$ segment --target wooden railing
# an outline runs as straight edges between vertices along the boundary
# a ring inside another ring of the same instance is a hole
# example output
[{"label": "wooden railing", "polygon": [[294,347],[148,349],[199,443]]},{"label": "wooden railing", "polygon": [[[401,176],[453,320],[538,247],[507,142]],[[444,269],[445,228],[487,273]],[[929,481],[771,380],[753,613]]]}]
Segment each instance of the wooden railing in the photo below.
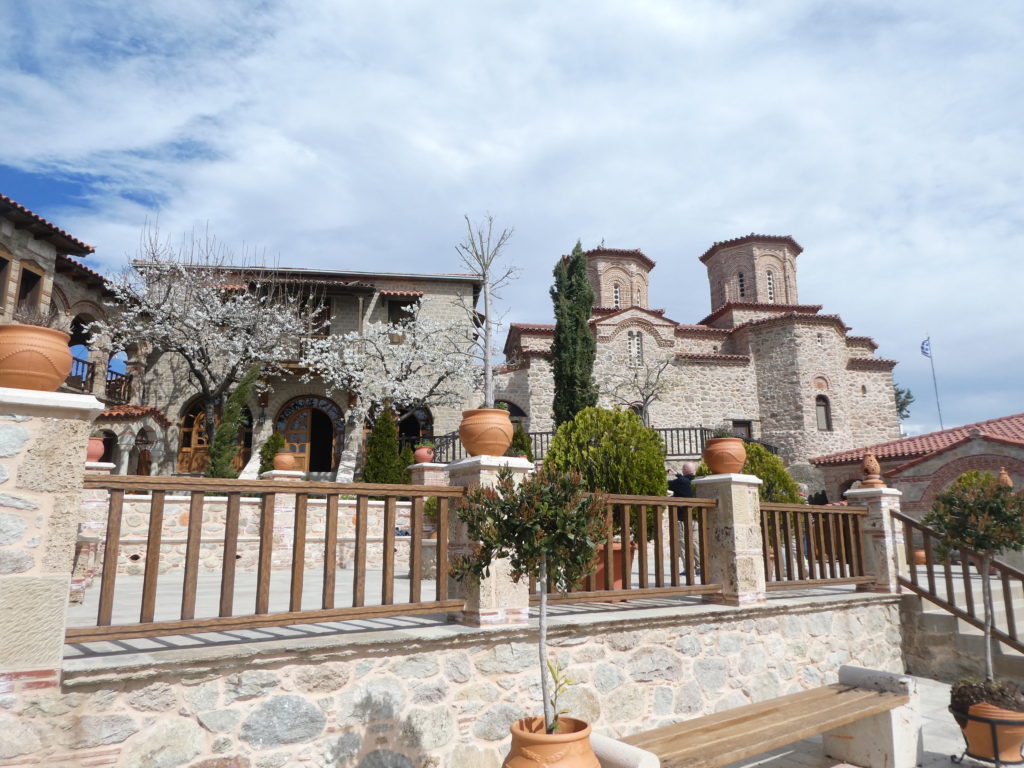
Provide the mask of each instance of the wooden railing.
[{"label": "wooden railing", "polygon": [[71,370],[65,381],[65,385],[73,389],[84,392],[92,392],[95,372],[95,364],[89,361],[73,357]]},{"label": "wooden railing", "polygon": [[120,404],[124,404],[130,402],[132,391],[132,379],[131,375],[108,370],[106,373],[105,395],[108,400]]},{"label": "wooden railing", "polygon": [[841,506],[831,507],[767,503],[761,502],[761,525],[764,542],[763,557],[767,590],[773,590],[832,584],[865,583],[872,581],[873,577],[865,574],[861,522],[868,509],[864,507]]},{"label": "wooden railing", "polygon": [[[560,595],[552,587],[548,589],[551,602],[576,602],[603,601],[682,594],[720,594],[722,586],[710,583],[705,562],[708,544],[708,516],[718,503],[714,499],[628,496],[610,495],[605,510],[608,526],[607,540],[599,555],[597,569],[575,589]],[[531,584],[531,603],[539,602],[536,584]]]},{"label": "wooden railing", "polygon": [[[67,642],[77,642],[253,628],[462,610],[463,601],[448,599],[448,531],[452,501],[465,493],[462,487],[450,487],[225,480],[185,477],[86,476],[85,489],[104,489],[110,492],[96,626],[68,628]],[[128,503],[137,515],[139,506],[148,507],[148,528],[143,555],[133,566],[142,569],[140,591],[137,577],[119,575],[122,522]],[[177,513],[177,525],[187,525],[183,568],[172,572],[161,565],[166,510],[173,497],[187,496],[187,512]],[[247,509],[258,503],[258,513],[241,527],[258,535],[255,571],[244,572],[235,565],[240,559],[240,511],[244,494]],[[350,595],[342,593],[338,577],[339,508],[352,530],[346,544],[353,551]],[[395,565],[398,501],[408,501],[408,566],[404,574]],[[311,575],[306,558],[316,551],[317,538],[310,535],[310,508],[313,495],[323,498],[323,521],[317,499],[317,529],[322,531],[322,565]],[[380,545],[380,591],[376,596],[368,593],[367,548]],[[439,498],[436,543],[423,537],[424,503],[427,497]],[[115,603],[120,611],[129,599],[137,600],[138,621],[114,621]],[[313,575],[319,585],[316,609],[303,596],[305,581]],[[428,543],[434,550],[434,568],[424,577],[424,552]],[[252,602],[241,606],[238,592],[246,591]],[[212,525],[204,527],[204,518],[213,518],[212,506],[218,507]],[[122,594],[118,584],[133,581],[132,588]],[[217,568],[208,569],[211,556],[217,558]],[[400,594],[396,594],[396,580],[405,582]],[[196,600],[200,591],[210,599]],[[423,588],[433,582],[430,595]]]},{"label": "wooden railing", "polygon": [[[938,557],[939,533],[903,513],[892,511],[891,515],[896,525],[901,526],[906,555],[907,570],[899,576],[900,585],[927,599],[975,627],[984,628],[984,611],[981,576],[978,572],[979,555],[968,549],[953,549],[944,560]],[[992,629],[993,636],[1017,651],[1024,652],[1024,639],[1018,631],[1015,616],[1015,602],[1024,600],[1024,572],[996,559],[989,559],[990,579],[993,586],[994,621]],[[925,552],[925,564],[915,565],[914,552],[921,549]]]}]

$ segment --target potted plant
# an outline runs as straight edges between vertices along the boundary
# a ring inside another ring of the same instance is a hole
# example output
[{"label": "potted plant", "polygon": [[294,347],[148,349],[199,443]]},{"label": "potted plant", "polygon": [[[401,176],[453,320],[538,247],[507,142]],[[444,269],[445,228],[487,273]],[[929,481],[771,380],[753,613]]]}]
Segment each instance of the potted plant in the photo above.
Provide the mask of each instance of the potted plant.
[{"label": "potted plant", "polygon": [[87,448],[86,462],[91,463],[99,462],[105,451],[104,438],[100,435],[89,437]]},{"label": "potted plant", "polygon": [[535,460],[532,451],[532,444],[530,438],[522,427],[522,423],[518,423],[515,427],[511,444],[506,452],[506,456],[521,458],[525,458],[532,462]]},{"label": "potted plant", "polygon": [[21,307],[14,314],[12,323],[0,325],[0,387],[7,387],[41,391],[56,391],[66,379],[72,367],[72,356],[69,346],[70,336],[68,332],[69,324],[62,316],[56,313],[45,314],[34,308]]},{"label": "potted plant", "polygon": [[961,557],[972,556],[977,559],[983,587],[985,656],[984,680],[967,679],[959,681],[952,687],[950,709],[964,733],[967,756],[1007,764],[1021,764],[1024,739],[1024,693],[1015,683],[995,682],[993,674],[991,640],[993,614],[990,559],[1006,549],[1019,549],[1024,543],[1024,494],[1014,492],[1010,483],[1002,482],[991,474],[974,471],[961,475],[948,490],[936,496],[932,509],[921,521],[941,535],[937,555],[944,561],[953,549],[961,549]]},{"label": "potted plant", "polygon": [[[459,518],[466,524],[470,540],[479,542],[473,553],[456,558],[451,571],[457,579],[486,577],[494,560],[507,557],[512,579],[535,578],[540,597],[538,648],[544,716],[524,718],[511,725],[512,747],[504,765],[517,765],[515,758],[524,749],[541,756],[544,766],[579,766],[583,768],[599,768],[589,745],[590,725],[580,720],[562,716],[554,701],[565,682],[558,667],[549,665],[547,649],[547,595],[549,582],[560,591],[567,591],[594,569],[598,547],[605,537],[604,512],[605,496],[583,491],[579,474],[546,467],[517,484],[508,469],[499,472],[496,488],[470,488],[458,509]],[[566,753],[561,761],[556,755]]]},{"label": "potted plant", "polygon": [[414,461],[417,463],[429,463],[433,461],[435,450],[434,442],[427,440],[416,442],[414,450]]},{"label": "potted plant", "polygon": [[746,460],[746,451],[743,439],[733,435],[731,425],[723,424],[714,429],[703,450],[702,458],[713,474],[730,474],[740,472]]},{"label": "potted plant", "polygon": [[485,224],[475,229],[467,216],[466,221],[468,233],[466,240],[456,247],[463,264],[480,280],[483,305],[482,315],[474,307],[470,308],[475,321],[482,329],[480,344],[484,386],[484,402],[480,408],[463,411],[463,420],[459,428],[460,439],[470,456],[484,455],[503,456],[512,441],[513,430],[507,409],[495,408],[493,373],[493,340],[495,323],[491,305],[497,289],[515,277],[516,271],[513,266],[503,270],[496,262],[512,233],[510,229],[504,229],[495,237],[493,233],[493,217],[486,217]]}]

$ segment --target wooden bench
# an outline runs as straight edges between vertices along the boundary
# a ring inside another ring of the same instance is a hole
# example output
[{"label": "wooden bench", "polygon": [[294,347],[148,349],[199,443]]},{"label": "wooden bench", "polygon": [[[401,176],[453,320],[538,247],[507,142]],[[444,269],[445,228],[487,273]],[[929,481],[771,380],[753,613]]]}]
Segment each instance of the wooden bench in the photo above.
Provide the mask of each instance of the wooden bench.
[{"label": "wooden bench", "polygon": [[825,753],[834,758],[873,768],[916,765],[920,747],[920,723],[916,708],[916,689],[911,678],[845,667],[839,673],[842,682],[635,734],[621,739],[625,743],[654,754],[665,768],[718,768],[820,734],[825,734]]}]

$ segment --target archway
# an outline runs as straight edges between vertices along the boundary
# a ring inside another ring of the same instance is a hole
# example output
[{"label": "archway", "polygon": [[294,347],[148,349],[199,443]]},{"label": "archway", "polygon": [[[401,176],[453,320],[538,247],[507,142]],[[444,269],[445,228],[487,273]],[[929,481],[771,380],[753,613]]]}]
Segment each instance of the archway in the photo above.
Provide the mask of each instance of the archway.
[{"label": "archway", "polygon": [[293,454],[298,472],[330,472],[336,470],[338,457],[343,446],[344,422],[341,410],[333,401],[317,396],[304,396],[289,401],[279,412],[275,420],[275,430],[285,438],[285,450]]},{"label": "archway", "polygon": [[[202,474],[206,469],[209,459],[209,441],[206,426],[206,416],[202,401],[196,400],[183,411],[179,426],[179,446],[176,465],[176,472],[191,474]],[[237,442],[239,449],[231,465],[239,471],[243,469],[251,456],[252,442],[252,416],[249,407],[244,407],[242,413],[241,421],[239,425]]]},{"label": "archway", "polygon": [[406,445],[414,446],[416,442],[433,437],[433,419],[430,410],[422,407],[409,410],[400,409],[400,414],[397,425],[398,427],[400,448]]}]

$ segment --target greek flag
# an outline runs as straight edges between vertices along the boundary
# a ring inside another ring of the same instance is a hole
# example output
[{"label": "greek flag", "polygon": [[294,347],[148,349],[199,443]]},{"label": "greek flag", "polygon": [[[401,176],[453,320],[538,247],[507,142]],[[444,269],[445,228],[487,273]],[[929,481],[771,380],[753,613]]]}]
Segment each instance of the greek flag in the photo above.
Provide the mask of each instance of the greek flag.
[{"label": "greek flag", "polygon": [[926,357],[931,358],[930,342],[930,338],[926,338],[921,344],[921,354]]}]

